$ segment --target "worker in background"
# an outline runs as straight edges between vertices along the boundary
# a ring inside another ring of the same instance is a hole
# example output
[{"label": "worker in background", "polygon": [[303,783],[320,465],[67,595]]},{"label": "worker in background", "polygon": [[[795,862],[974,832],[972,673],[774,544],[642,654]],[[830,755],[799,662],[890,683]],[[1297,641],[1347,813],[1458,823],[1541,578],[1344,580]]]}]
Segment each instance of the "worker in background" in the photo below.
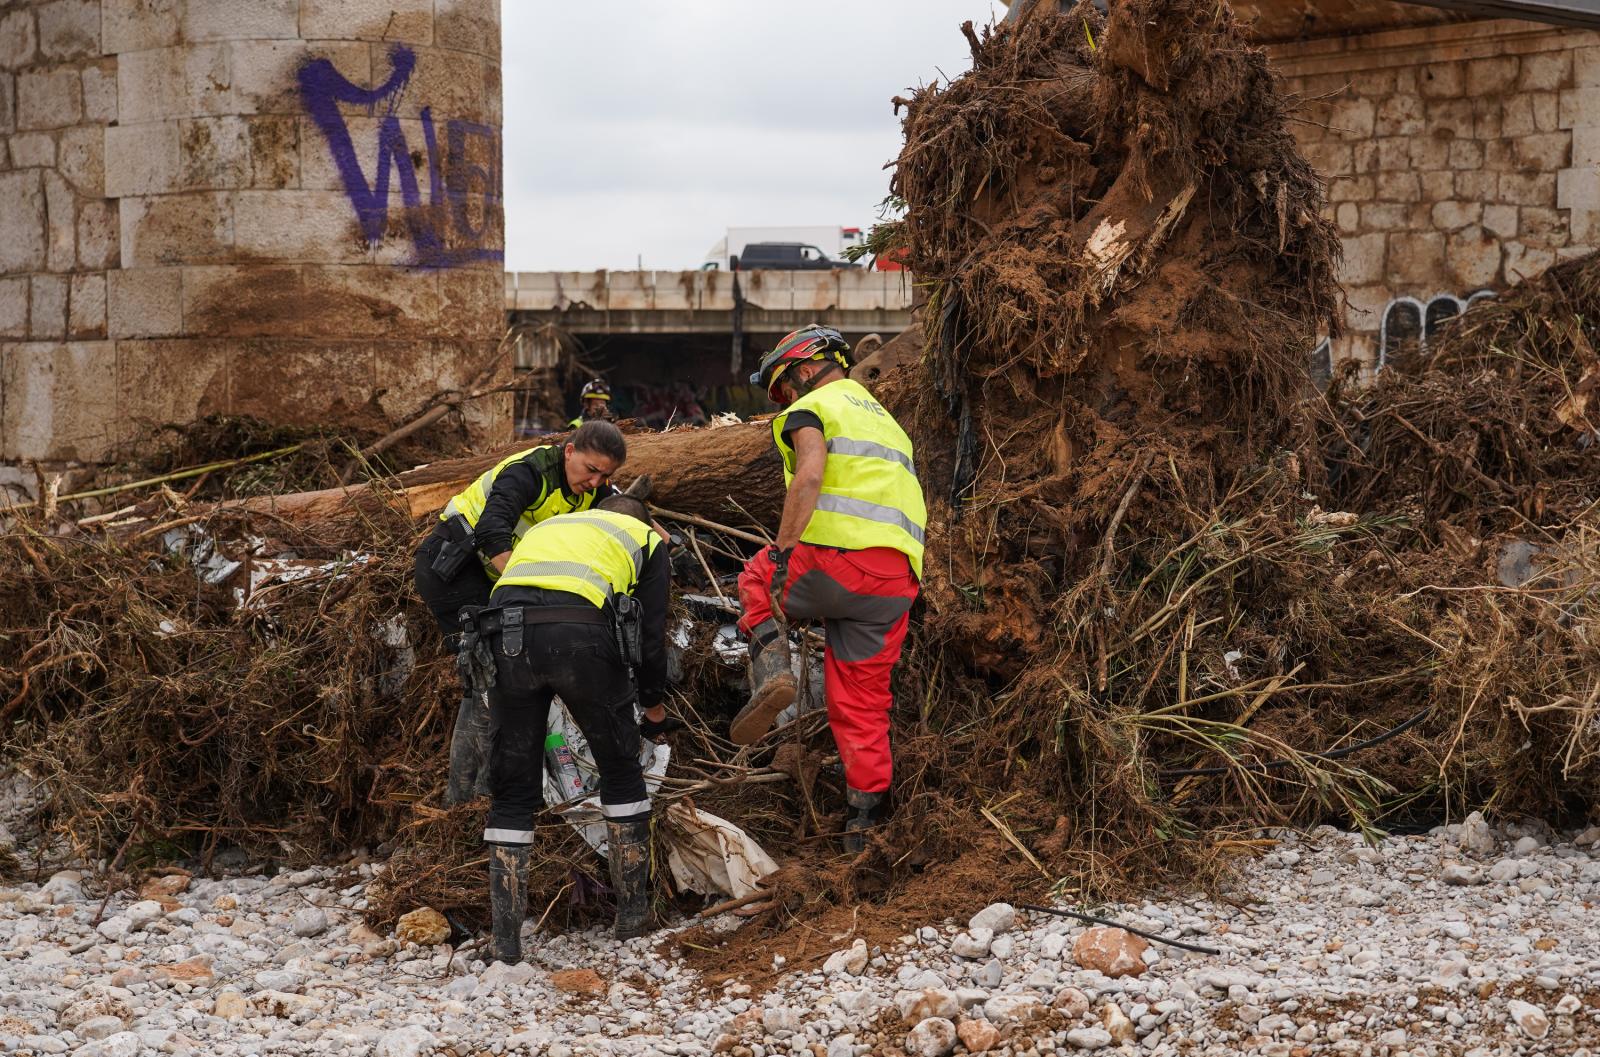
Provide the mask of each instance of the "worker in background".
[{"label": "worker in background", "polygon": [[580,415],[569,422],[570,427],[577,428],[587,421],[601,420],[614,422],[615,416],[611,408],[612,393],[604,379],[595,378],[585,384],[580,394],[581,408]]},{"label": "worker in background", "polygon": [[[595,509],[540,522],[519,539],[492,593],[491,608],[476,615],[476,629],[492,654],[495,672],[491,700],[490,807],[483,838],[489,849],[494,957],[509,964],[521,958],[520,931],[526,912],[525,871],[534,834],[533,818],[544,806],[542,768],[548,709],[557,694],[586,738],[599,774],[600,801],[606,821],[610,874],[617,901],[614,934],[625,939],[644,934],[648,913],[650,802],[640,762],[641,733],[668,720],[662,704],[667,674],[665,630],[669,596],[669,548],[653,526],[641,495],[632,490],[600,500]],[[635,720],[635,701],[644,709],[644,724]]]},{"label": "worker in background", "polygon": [[846,823],[845,848],[862,851],[865,830],[881,818],[892,772],[889,726],[891,668],[899,658],[922,568],[926,511],[908,436],[865,387],[847,378],[849,346],[837,331],[814,324],[785,336],[752,377],[783,410],[773,421],[773,435],[783,463],[787,492],[776,543],[748,561],[738,583],[744,612],[739,625],[749,641],[752,694],[747,706],[734,718],[729,735],[736,744],[753,744],[768,732],[776,716],[796,699],[797,683],[791,668],[787,620],[823,619],[825,630],[825,692],[828,718],[843,763],[851,814]]},{"label": "worker in background", "polygon": [[[563,445],[542,445],[511,455],[483,474],[447,504],[434,530],[417,550],[414,573],[416,589],[436,619],[453,654],[460,647],[460,611],[467,606],[487,607],[494,582],[510,558],[513,545],[534,526],[558,515],[591,508],[598,500],[617,493],[608,480],[626,461],[626,443],[618,428],[606,421],[585,422]],[[452,737],[447,803],[461,803],[486,790],[487,770],[488,705],[483,692],[472,687],[466,665],[462,666],[463,695]]]}]

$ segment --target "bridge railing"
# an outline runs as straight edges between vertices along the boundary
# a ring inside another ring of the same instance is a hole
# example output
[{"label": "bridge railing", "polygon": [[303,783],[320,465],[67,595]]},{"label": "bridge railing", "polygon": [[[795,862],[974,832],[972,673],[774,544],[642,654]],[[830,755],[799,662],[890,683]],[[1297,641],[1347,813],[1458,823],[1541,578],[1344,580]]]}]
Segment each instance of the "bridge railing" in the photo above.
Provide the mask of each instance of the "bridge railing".
[{"label": "bridge railing", "polygon": [[[585,308],[600,311],[731,311],[734,306],[734,273],[722,271],[601,271],[509,272],[505,274],[505,302],[507,311],[556,311]],[[823,271],[744,270],[738,273],[741,295],[748,306],[775,311],[903,311],[912,308],[913,280],[909,272],[844,269]]]}]

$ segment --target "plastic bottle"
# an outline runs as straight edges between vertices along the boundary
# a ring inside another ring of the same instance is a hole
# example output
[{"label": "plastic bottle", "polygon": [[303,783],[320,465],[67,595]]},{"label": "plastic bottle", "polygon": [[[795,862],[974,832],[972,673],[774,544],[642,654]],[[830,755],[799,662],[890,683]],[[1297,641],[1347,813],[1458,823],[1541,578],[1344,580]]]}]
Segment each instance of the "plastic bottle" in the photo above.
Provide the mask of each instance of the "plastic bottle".
[{"label": "plastic bottle", "polygon": [[545,740],[546,761],[556,785],[561,789],[563,803],[586,796],[587,789],[573,753],[562,733],[550,733]]}]

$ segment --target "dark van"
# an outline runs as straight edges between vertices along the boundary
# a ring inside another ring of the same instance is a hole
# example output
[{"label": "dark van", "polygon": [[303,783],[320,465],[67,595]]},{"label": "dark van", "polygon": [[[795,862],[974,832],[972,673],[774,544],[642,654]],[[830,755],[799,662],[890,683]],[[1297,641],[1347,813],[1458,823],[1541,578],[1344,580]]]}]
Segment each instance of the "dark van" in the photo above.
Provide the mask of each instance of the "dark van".
[{"label": "dark van", "polygon": [[744,271],[763,269],[778,270],[815,270],[858,267],[854,263],[830,259],[817,247],[809,244],[780,242],[757,242],[747,244],[742,253],[733,257],[731,263],[733,270]]}]

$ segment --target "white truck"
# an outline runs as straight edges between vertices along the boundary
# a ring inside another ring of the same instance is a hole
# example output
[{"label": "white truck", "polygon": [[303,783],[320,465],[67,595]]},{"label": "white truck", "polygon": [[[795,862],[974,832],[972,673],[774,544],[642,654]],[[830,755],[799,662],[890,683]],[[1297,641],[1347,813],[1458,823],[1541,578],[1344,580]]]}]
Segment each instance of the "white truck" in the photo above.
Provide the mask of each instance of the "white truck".
[{"label": "white truck", "polygon": [[804,226],[779,226],[775,227],[730,227],[724,237],[709,250],[701,268],[705,270],[730,270],[730,258],[742,254],[747,244],[754,243],[797,243],[815,247],[834,260],[842,259],[845,250],[862,242],[865,236],[864,229],[857,227]]}]

